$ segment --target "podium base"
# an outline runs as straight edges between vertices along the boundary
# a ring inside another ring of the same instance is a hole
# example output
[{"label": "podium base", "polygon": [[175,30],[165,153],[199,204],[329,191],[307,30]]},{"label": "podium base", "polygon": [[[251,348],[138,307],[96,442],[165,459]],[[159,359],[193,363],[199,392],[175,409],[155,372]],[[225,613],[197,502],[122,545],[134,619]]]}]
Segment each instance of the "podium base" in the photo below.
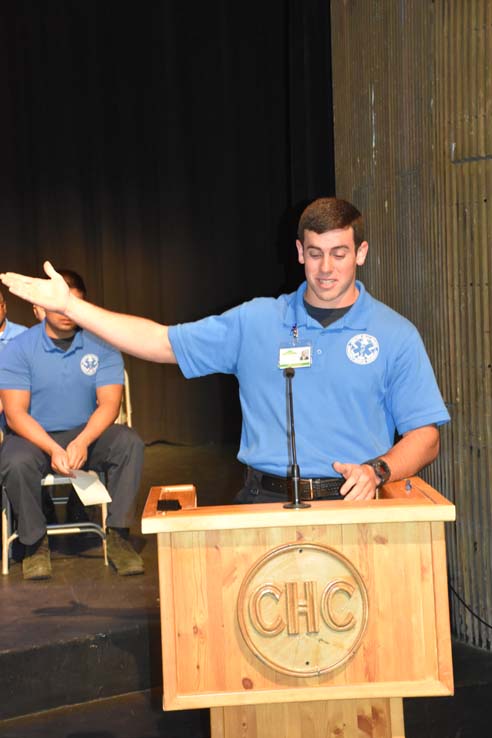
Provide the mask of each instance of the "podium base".
[{"label": "podium base", "polygon": [[303,702],[211,708],[211,738],[294,738],[394,738],[404,738],[403,706],[401,698],[377,699],[338,700],[319,702]]}]

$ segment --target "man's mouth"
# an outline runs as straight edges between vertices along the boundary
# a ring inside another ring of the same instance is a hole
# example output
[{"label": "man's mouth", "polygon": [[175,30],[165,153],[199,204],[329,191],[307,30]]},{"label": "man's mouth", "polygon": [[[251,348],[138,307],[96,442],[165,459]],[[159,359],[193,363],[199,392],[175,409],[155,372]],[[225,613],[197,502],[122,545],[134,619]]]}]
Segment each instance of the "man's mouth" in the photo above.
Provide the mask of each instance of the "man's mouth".
[{"label": "man's mouth", "polygon": [[328,287],[332,286],[335,282],[337,280],[331,279],[323,279],[319,278],[318,281],[321,287]]}]

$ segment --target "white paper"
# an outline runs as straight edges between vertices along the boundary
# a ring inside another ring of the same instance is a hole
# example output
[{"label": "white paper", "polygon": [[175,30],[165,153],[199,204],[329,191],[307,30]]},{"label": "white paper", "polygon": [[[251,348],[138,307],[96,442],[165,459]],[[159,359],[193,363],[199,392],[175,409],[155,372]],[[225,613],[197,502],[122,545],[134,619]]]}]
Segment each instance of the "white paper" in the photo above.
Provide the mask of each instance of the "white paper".
[{"label": "white paper", "polygon": [[75,470],[71,479],[72,484],[84,506],[92,505],[111,502],[111,498],[106,488],[97,475],[89,472],[79,470]]}]

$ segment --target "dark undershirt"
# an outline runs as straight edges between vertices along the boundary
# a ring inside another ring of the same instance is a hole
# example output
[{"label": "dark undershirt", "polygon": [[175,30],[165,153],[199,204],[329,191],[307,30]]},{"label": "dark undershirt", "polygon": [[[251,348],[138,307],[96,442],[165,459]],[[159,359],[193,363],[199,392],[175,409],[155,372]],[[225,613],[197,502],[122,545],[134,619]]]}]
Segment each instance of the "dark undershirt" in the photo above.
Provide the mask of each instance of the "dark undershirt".
[{"label": "dark undershirt", "polygon": [[339,308],[320,308],[311,305],[304,300],[304,305],[307,312],[312,318],[318,322],[325,328],[327,327],[339,319],[349,311],[352,305]]},{"label": "dark undershirt", "polygon": [[65,352],[69,349],[74,339],[75,334],[71,336],[66,338],[58,338],[60,339],[51,338],[51,340],[55,345],[58,348]]}]

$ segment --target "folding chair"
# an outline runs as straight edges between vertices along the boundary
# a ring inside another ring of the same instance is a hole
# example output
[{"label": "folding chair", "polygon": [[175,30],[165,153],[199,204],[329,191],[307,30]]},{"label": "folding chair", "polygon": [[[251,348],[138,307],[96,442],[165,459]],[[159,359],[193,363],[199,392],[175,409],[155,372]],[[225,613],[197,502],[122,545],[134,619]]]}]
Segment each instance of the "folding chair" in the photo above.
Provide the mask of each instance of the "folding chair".
[{"label": "folding chair", "polygon": [[[88,521],[72,523],[71,522],[47,524],[47,535],[66,535],[92,532],[97,534],[102,540],[104,563],[108,566],[106,534],[107,503],[101,503],[101,525]],[[12,508],[4,487],[2,487],[2,574],[6,575],[9,571],[9,561],[11,554],[11,549],[13,541],[18,538],[18,534],[13,525]],[[71,485],[71,478],[55,474],[48,474],[41,481],[41,487],[52,487],[62,485]],[[69,493],[62,495],[49,495],[55,506],[66,504],[69,498]],[[91,470],[89,473],[97,477],[97,472]]]}]

